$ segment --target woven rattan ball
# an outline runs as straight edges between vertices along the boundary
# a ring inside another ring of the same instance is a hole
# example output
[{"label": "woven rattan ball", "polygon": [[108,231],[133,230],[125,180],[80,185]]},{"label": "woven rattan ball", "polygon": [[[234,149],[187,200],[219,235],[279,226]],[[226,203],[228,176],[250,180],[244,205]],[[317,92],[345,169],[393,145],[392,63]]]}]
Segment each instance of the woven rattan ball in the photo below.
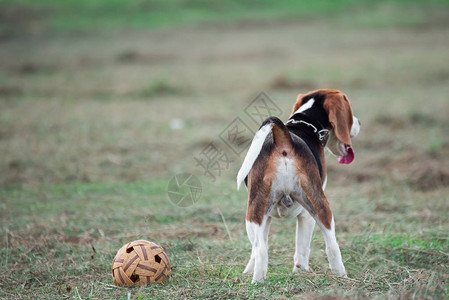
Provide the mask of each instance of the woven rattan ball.
[{"label": "woven rattan ball", "polygon": [[159,283],[165,283],[171,274],[170,266],[170,262],[162,247],[154,243],[144,240],[136,240],[125,245],[119,249],[112,263],[112,274],[115,284],[119,286],[126,285],[132,286],[143,285],[156,282]]}]

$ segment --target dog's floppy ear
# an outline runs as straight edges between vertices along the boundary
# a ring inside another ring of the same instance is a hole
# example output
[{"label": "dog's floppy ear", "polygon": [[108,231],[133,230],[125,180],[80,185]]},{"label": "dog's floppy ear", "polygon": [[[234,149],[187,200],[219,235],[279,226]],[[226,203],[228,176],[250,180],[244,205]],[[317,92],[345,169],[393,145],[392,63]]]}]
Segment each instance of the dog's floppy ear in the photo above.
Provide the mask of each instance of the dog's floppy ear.
[{"label": "dog's floppy ear", "polygon": [[293,107],[291,115],[292,114],[294,114],[299,108],[301,106],[304,95],[302,94],[298,94],[297,99]]},{"label": "dog's floppy ear", "polygon": [[346,145],[351,146],[351,141],[350,134],[352,126],[353,120],[353,115],[351,106],[348,99],[344,94],[340,93],[333,93],[331,94],[327,94],[324,103],[324,108],[328,115],[329,121],[334,130],[337,138]]}]

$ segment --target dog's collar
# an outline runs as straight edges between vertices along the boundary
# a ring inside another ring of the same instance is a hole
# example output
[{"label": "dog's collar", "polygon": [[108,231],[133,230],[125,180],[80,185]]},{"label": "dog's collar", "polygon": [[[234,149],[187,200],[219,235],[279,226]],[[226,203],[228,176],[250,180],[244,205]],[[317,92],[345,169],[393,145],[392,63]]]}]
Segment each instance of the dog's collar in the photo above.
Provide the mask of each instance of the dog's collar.
[{"label": "dog's collar", "polygon": [[[328,130],[319,124],[318,126],[303,120],[297,120],[293,118],[290,118],[285,124],[285,125],[292,124],[303,124],[311,128],[323,147],[325,147],[326,144],[328,139],[329,134],[329,130]],[[320,128],[322,129],[317,129]]]}]

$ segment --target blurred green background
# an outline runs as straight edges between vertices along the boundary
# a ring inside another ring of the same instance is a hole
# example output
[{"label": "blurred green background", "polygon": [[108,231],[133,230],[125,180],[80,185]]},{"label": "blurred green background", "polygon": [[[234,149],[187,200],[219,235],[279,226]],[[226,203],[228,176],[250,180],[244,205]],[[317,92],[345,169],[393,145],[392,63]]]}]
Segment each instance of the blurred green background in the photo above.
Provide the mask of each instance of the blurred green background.
[{"label": "blurred green background", "polygon": [[425,25],[433,16],[428,11],[444,8],[448,5],[447,0],[430,0],[425,2],[417,0],[391,0],[369,1],[365,0],[307,1],[298,1],[288,0],[277,3],[273,1],[265,0],[233,1],[176,0],[170,1],[155,1],[92,0],[68,1],[46,0],[38,1],[18,0],[2,0],[2,30],[4,35],[27,32],[35,33],[48,32],[87,32],[120,29],[142,29],[166,27],[174,27],[182,25],[224,23],[238,22],[243,20],[264,21],[276,19],[287,20],[335,19],[343,21],[349,17],[356,21],[356,25],[371,26]]},{"label": "blurred green background", "polygon": [[[35,1],[0,0],[0,298],[128,298],[201,298],[247,298],[300,297],[314,299],[372,297],[439,299],[449,297],[448,266],[449,118],[449,0],[314,1],[119,1],[115,0]],[[339,165],[333,156],[327,155],[329,178],[326,192],[336,219],[337,237],[350,279],[335,278],[328,269],[322,236],[317,229],[312,242],[311,274],[292,274],[295,220],[274,220],[271,231],[268,279],[264,285],[250,285],[250,277],[241,274],[251,251],[245,230],[246,190],[235,190],[235,177],[245,154],[236,155],[220,139],[224,129],[238,116],[254,131],[259,125],[245,114],[245,109],[263,90],[281,111],[278,115],[285,121],[298,94],[321,88],[334,88],[345,92],[362,124],[361,134],[354,140],[355,162],[348,166]],[[116,251],[126,242],[142,238],[162,244],[173,263],[173,277],[168,285],[128,289],[114,287],[109,268]],[[200,200],[188,207],[175,206],[167,197],[168,182],[175,174],[186,172],[195,174],[203,184]],[[221,171],[214,170],[215,181],[194,161],[212,141],[231,158]]]}]

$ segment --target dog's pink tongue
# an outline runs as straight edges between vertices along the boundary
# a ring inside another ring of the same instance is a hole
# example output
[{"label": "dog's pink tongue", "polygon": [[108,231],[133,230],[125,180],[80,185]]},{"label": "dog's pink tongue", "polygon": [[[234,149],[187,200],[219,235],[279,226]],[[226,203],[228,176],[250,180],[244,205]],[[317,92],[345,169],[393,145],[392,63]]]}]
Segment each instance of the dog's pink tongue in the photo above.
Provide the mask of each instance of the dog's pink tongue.
[{"label": "dog's pink tongue", "polygon": [[350,164],[354,159],[354,155],[355,157],[352,147],[348,146],[346,146],[346,148],[347,154],[344,156],[338,156],[337,158],[339,162],[339,163],[344,164]]}]

